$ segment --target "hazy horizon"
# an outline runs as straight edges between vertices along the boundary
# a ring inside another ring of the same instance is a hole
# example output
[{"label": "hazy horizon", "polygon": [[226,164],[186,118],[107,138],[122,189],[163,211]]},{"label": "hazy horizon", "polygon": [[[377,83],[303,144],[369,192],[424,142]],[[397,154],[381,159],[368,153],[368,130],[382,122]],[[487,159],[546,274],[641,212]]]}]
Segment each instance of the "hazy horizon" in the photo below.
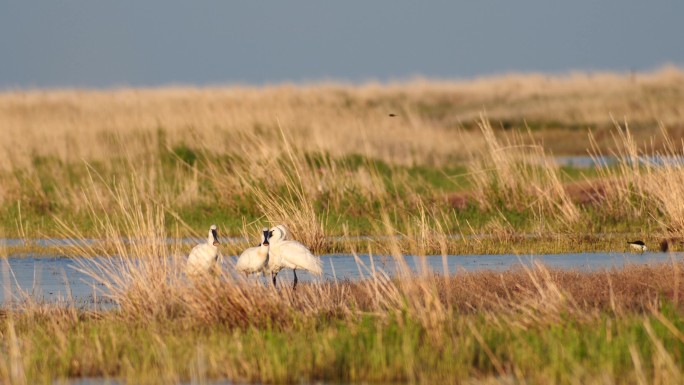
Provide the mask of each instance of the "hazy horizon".
[{"label": "hazy horizon", "polygon": [[4,55],[0,63],[0,89],[153,87],[171,85],[196,86],[241,84],[256,85],[331,81],[349,83],[400,81],[418,77],[432,79],[462,79],[511,73],[626,72],[652,71],[667,65],[684,66],[684,24],[679,20],[684,13],[684,2],[666,2],[654,5],[634,0],[596,4],[587,0],[556,4],[540,1],[513,3],[501,0],[471,4],[431,3],[426,6],[407,1],[360,3],[323,3],[309,1],[228,4],[220,2],[187,3],[180,1],[93,3],[67,0],[62,2],[12,3],[3,5],[0,14],[0,48]]}]

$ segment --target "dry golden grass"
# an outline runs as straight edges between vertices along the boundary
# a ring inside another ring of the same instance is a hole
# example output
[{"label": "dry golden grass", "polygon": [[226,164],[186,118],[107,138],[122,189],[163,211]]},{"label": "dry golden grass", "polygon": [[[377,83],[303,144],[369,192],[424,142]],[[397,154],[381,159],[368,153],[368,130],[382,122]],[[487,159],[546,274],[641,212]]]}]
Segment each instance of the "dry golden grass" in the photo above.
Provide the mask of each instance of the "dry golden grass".
[{"label": "dry golden grass", "polygon": [[[31,154],[53,156],[65,162],[106,160],[123,152],[136,157],[162,146],[172,146],[181,142],[196,145],[215,153],[236,154],[257,151],[251,147],[253,137],[263,145],[259,157],[272,157],[282,153],[278,123],[285,128],[294,147],[322,150],[336,156],[367,151],[372,157],[400,164],[425,163],[440,164],[481,148],[485,145],[476,133],[462,132],[457,127],[477,122],[483,108],[492,120],[523,125],[523,121],[546,122],[550,127],[563,125],[585,128],[610,127],[610,116],[625,117],[635,125],[653,126],[660,122],[682,135],[684,74],[678,69],[666,68],[652,73],[625,75],[605,73],[589,74],[576,73],[562,76],[533,75],[511,75],[464,81],[416,81],[398,84],[369,84],[358,86],[331,84],[296,86],[202,88],[124,89],[108,91],[73,90],[7,92],[0,95],[0,124],[3,128],[3,147],[0,152],[0,168],[7,170],[27,165]],[[388,113],[396,113],[399,117],[389,118]]]},{"label": "dry golden grass", "polygon": [[[665,129],[661,127],[659,139],[664,145],[660,150],[651,143],[640,143],[635,139],[626,122],[622,124],[614,122],[616,129],[614,139],[616,150],[610,153],[619,161],[617,167],[608,167],[600,164],[596,167],[597,173],[604,182],[596,187],[595,196],[599,197],[600,203],[605,213],[620,218],[627,220],[645,216],[658,219],[660,231],[664,236],[684,236],[684,191],[681,186],[684,181],[684,142],[673,139]],[[593,156],[597,158],[603,154],[594,143]]]},{"label": "dry golden grass", "polygon": [[[137,158],[161,146],[171,146],[183,142],[221,154],[239,155],[250,153],[264,159],[275,157],[282,153],[278,121],[285,128],[295,146],[330,153],[335,156],[363,152],[367,145],[374,157],[404,164],[431,158],[448,157],[451,152],[464,152],[460,133],[439,128],[419,119],[390,119],[382,108],[345,108],[345,100],[351,98],[356,104],[357,92],[363,95],[366,91],[343,86],[316,86],[307,88],[279,87],[260,89],[233,88],[219,89],[180,89],[97,91],[65,91],[31,92],[24,94],[5,94],[0,97],[0,124],[5,128],[6,146],[0,164],[4,169],[28,165],[27,155],[34,154],[56,157],[64,161],[105,160],[124,152]],[[254,143],[260,143],[261,149],[253,148]],[[125,144],[125,149],[117,146],[119,142]],[[163,137],[157,134],[163,129]]]},{"label": "dry golden grass", "polygon": [[571,200],[560,180],[559,169],[551,157],[547,157],[542,146],[533,142],[527,146],[520,136],[504,144],[498,140],[489,122],[485,117],[481,117],[479,125],[487,144],[487,151],[478,160],[472,168],[471,177],[473,181],[475,197],[481,206],[491,209],[497,207],[501,203],[521,210],[530,209],[539,217],[547,215],[561,219],[562,223],[569,225],[576,223],[580,217],[580,211]]},{"label": "dry golden grass", "polygon": [[[182,235],[198,235],[183,222],[191,220],[194,227],[205,217],[217,217],[211,207],[219,207],[231,235],[254,233],[262,218],[271,224],[284,223],[316,250],[326,249],[325,235],[342,234],[347,224],[352,235],[385,234],[380,211],[385,210],[399,230],[410,237],[413,249],[429,242],[433,251],[442,249],[439,239],[428,234],[481,233],[513,237],[518,231],[551,234],[576,232],[597,218],[614,227],[615,220],[643,221],[645,232],[679,229],[683,210],[672,191],[678,191],[680,166],[638,168],[622,167],[618,176],[611,168],[595,172],[614,183],[603,184],[595,194],[602,204],[573,202],[550,150],[567,144],[582,152],[590,145],[583,128],[591,128],[595,147],[605,154],[615,153],[625,165],[633,165],[631,157],[654,153],[677,154],[682,132],[683,76],[680,70],[668,68],[648,74],[573,74],[562,76],[514,75],[466,81],[439,82],[417,81],[398,84],[279,86],[266,87],[184,88],[97,91],[79,90],[8,92],[0,95],[0,125],[5,129],[0,156],[0,207],[15,216],[21,207],[34,221],[28,232],[51,231],[53,216],[79,222],[93,210],[107,212],[118,205],[108,190],[114,186],[136,194],[139,201],[158,203],[168,217],[178,218]],[[453,177],[455,190],[473,187],[459,203],[450,204],[446,193],[433,188],[435,180],[443,187]],[[632,128],[626,136],[610,136],[615,128],[612,116],[626,117]],[[446,168],[469,164],[467,175],[446,175]],[[463,218],[462,212],[476,205],[485,219]],[[409,171],[431,176],[431,183],[424,183]],[[17,217],[4,223],[6,227],[22,226]],[[430,165],[419,171],[401,165]],[[382,174],[374,161],[384,161]],[[86,203],[97,197],[97,205]],[[656,134],[658,126],[665,135]]]}]

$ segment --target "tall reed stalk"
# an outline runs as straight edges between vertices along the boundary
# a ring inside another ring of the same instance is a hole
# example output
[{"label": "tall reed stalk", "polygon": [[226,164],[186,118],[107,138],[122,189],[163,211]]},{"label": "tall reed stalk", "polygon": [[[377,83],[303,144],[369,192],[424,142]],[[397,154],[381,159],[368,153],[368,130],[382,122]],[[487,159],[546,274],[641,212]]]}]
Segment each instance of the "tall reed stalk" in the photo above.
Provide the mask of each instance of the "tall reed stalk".
[{"label": "tall reed stalk", "polygon": [[520,210],[530,210],[541,215],[553,215],[566,225],[572,225],[579,220],[581,212],[570,198],[560,180],[558,168],[552,157],[547,156],[543,147],[534,143],[526,145],[521,136],[502,144],[498,138],[489,121],[485,116],[481,116],[478,125],[487,144],[487,149],[473,164],[473,168],[470,174],[474,189],[474,195],[481,206],[490,209],[502,206]]}]

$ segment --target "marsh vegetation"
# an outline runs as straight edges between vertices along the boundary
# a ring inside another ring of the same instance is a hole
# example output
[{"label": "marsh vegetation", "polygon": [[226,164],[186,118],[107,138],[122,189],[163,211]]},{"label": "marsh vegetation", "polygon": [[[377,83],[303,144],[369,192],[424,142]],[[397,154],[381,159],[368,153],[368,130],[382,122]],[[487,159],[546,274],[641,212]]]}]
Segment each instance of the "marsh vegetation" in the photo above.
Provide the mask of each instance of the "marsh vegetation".
[{"label": "marsh vegetation", "polygon": [[[590,250],[627,250],[626,240],[643,239],[654,250],[663,240],[670,251],[679,250],[684,232],[684,74],[672,68],[649,74],[623,75],[513,76],[454,83],[416,82],[404,84],[351,86],[339,85],[92,91],[80,90],[8,92],[0,95],[0,126],[4,130],[0,155],[0,206],[2,234],[27,241],[0,249],[4,255],[36,250],[31,239],[56,236],[74,241],[48,249],[61,255],[103,258],[82,268],[105,289],[116,307],[108,311],[40,303],[27,299],[0,309],[0,380],[10,383],[50,383],[56,378],[104,376],[139,384],[223,378],[268,383],[324,381],[464,382],[475,379],[535,383],[680,383],[684,350],[681,262],[673,257],[669,263],[592,272],[553,270],[542,265],[503,272],[483,271],[444,276],[422,269],[389,277],[377,266],[358,265],[367,278],[355,282],[327,281],[274,289],[227,272],[201,281],[187,279],[181,268],[190,246],[181,239],[204,236],[209,225],[216,222],[221,233],[247,240],[221,244],[221,254],[234,255],[255,242],[262,226],[282,223],[315,253],[338,251],[387,255],[401,268],[405,255],[575,252]],[[555,155],[613,156],[614,162],[581,169],[557,165]]]}]

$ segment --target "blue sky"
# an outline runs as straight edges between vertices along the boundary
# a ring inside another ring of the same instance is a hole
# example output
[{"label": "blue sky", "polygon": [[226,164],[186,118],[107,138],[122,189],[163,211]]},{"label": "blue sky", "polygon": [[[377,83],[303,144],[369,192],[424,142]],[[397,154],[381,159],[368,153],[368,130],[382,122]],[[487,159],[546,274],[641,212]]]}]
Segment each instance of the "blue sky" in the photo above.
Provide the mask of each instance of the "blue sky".
[{"label": "blue sky", "polygon": [[645,71],[669,64],[684,66],[684,1],[526,1],[492,0],[456,2],[452,1],[275,1],[253,2],[152,0],[148,1],[60,1],[3,1],[0,8],[0,88],[155,86],[173,84],[207,85],[240,83],[255,84],[333,80],[360,82],[370,80],[398,80],[421,76],[433,78],[463,78],[512,72],[534,72],[560,73],[575,70]]}]

